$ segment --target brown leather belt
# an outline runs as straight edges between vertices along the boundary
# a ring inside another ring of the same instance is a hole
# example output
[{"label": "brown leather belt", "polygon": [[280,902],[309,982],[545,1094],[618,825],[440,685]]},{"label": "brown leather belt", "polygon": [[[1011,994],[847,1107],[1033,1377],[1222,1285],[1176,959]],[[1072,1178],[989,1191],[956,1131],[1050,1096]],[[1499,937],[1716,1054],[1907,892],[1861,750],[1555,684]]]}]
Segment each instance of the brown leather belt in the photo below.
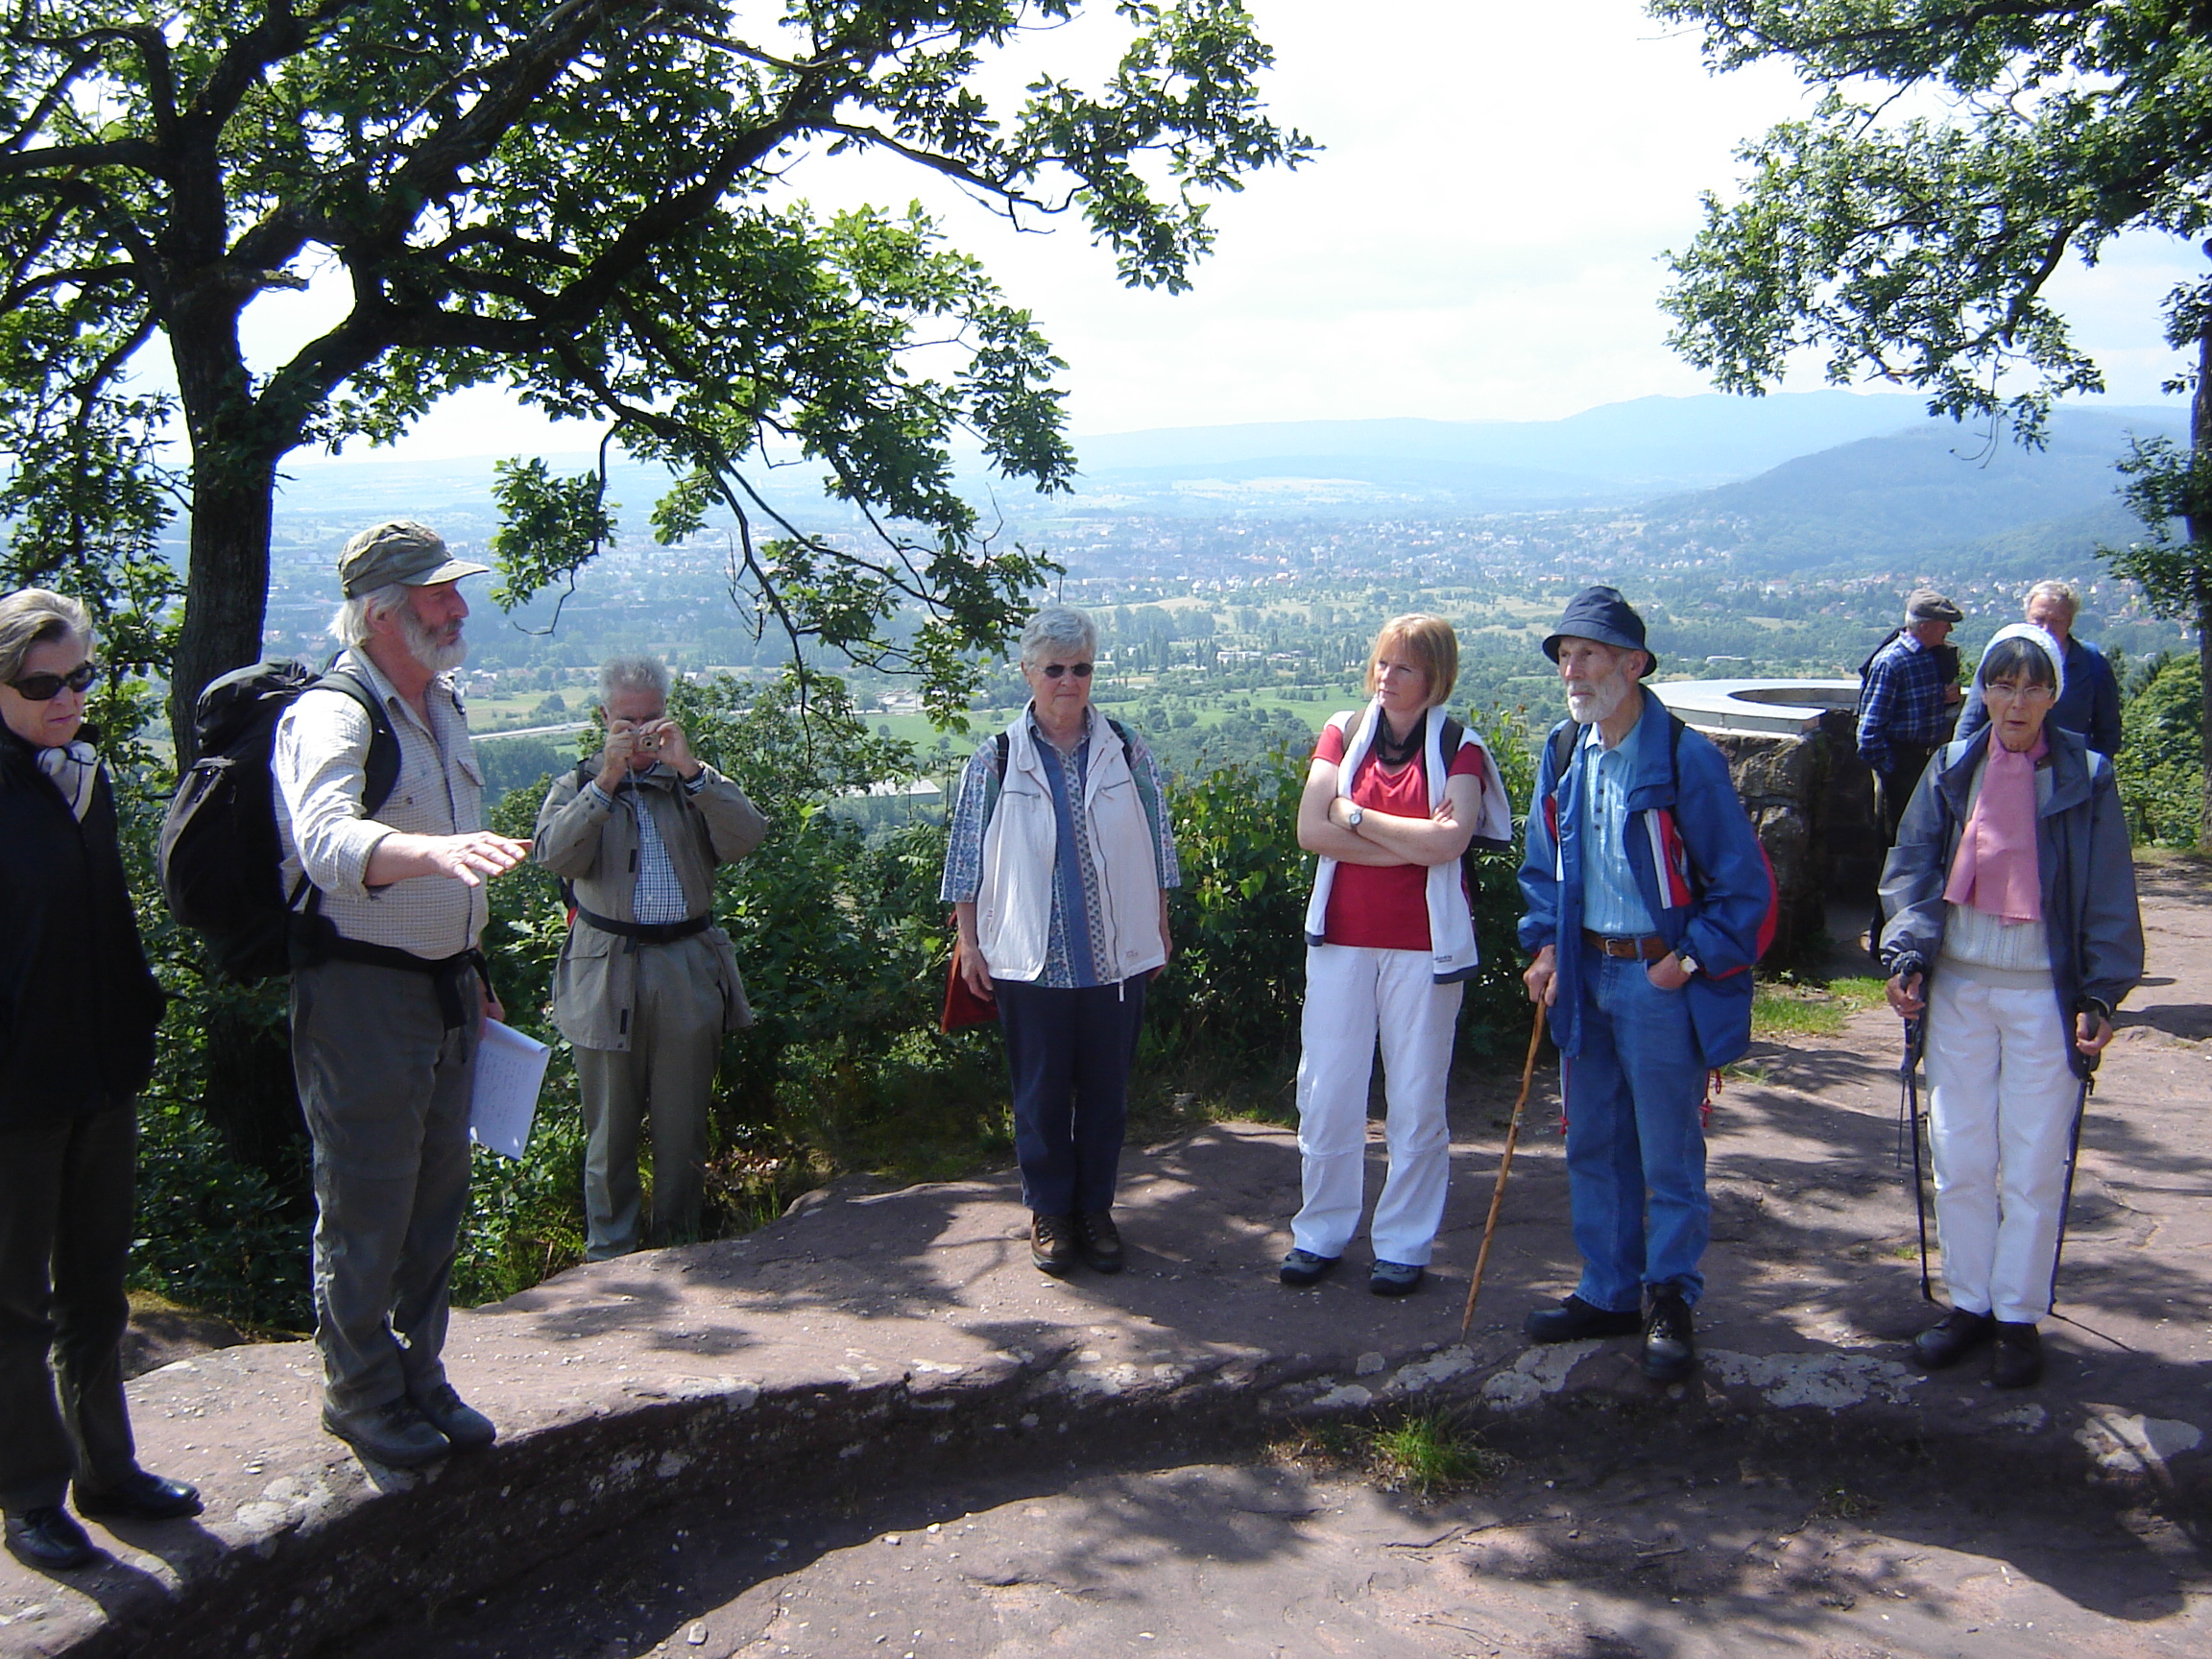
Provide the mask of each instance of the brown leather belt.
[{"label": "brown leather belt", "polygon": [[1585,941],[1603,954],[1613,958],[1656,961],[1670,954],[1672,948],[1658,934],[1639,936],[1608,936],[1585,927],[1583,934]]}]

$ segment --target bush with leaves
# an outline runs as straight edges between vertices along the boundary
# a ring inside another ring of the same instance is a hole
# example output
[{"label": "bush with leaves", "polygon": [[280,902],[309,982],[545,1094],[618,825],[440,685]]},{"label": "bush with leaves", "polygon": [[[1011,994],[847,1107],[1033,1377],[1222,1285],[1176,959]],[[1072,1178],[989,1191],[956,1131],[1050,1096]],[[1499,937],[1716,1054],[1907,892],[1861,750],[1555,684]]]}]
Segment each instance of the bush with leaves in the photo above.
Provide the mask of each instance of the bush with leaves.
[{"label": "bush with leaves", "polygon": [[2123,750],[2115,760],[2116,775],[2132,836],[2139,843],[2187,848],[2197,844],[2203,787],[2201,757],[2201,678],[2200,661],[2194,657],[2161,654],[2148,661],[2132,679],[2129,696],[2123,709]]}]

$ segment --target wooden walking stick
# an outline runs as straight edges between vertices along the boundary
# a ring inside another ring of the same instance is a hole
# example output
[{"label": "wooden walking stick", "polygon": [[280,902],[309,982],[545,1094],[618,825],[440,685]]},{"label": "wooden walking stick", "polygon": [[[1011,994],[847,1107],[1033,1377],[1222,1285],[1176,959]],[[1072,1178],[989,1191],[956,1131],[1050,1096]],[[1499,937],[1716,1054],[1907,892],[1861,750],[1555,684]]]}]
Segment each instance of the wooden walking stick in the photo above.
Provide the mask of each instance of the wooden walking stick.
[{"label": "wooden walking stick", "polygon": [[1505,1184],[1516,1148],[1523,1113],[1530,1089],[1534,1068],[1544,1031],[1547,1010],[1543,1003],[1538,1001],[1519,1090],[1510,1119],[1506,1141],[1497,1175],[1496,1183],[1462,1317],[1460,1335],[1464,1339],[1470,1327],[1501,1210]]}]

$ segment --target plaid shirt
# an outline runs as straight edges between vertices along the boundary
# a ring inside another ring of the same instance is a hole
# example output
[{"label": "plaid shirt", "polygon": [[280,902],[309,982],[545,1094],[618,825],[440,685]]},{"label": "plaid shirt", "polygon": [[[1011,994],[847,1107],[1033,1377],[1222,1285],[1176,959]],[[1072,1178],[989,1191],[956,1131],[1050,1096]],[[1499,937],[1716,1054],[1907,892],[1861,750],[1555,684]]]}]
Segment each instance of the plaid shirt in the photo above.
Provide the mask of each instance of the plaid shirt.
[{"label": "plaid shirt", "polygon": [[1863,692],[1857,730],[1857,749],[1863,761],[1877,773],[1888,774],[1896,763],[1890,745],[1897,743],[1932,748],[1945,741],[1947,709],[1943,695],[1945,687],[1937,656],[1909,631],[1887,645],[1870,663]]}]

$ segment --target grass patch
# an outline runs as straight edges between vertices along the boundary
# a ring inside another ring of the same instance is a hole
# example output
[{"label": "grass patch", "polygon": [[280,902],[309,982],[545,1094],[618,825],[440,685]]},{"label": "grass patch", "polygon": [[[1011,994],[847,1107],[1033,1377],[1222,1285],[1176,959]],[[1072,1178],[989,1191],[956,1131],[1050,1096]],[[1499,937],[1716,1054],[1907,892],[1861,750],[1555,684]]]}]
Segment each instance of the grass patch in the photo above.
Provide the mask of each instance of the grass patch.
[{"label": "grass patch", "polygon": [[1753,1034],[1759,1038],[1840,1035],[1853,1014],[1884,1001],[1884,981],[1868,976],[1849,976],[1833,979],[1822,985],[1786,979],[1761,980],[1755,990],[1753,1009]]},{"label": "grass patch", "polygon": [[1417,1414],[1381,1425],[1324,1423],[1302,1428],[1273,1449],[1277,1460],[1328,1473],[1353,1473],[1391,1491],[1407,1491],[1424,1498],[1440,1491],[1474,1487],[1498,1477],[1513,1465],[1511,1456],[1483,1443],[1479,1431],[1446,1412]]}]

